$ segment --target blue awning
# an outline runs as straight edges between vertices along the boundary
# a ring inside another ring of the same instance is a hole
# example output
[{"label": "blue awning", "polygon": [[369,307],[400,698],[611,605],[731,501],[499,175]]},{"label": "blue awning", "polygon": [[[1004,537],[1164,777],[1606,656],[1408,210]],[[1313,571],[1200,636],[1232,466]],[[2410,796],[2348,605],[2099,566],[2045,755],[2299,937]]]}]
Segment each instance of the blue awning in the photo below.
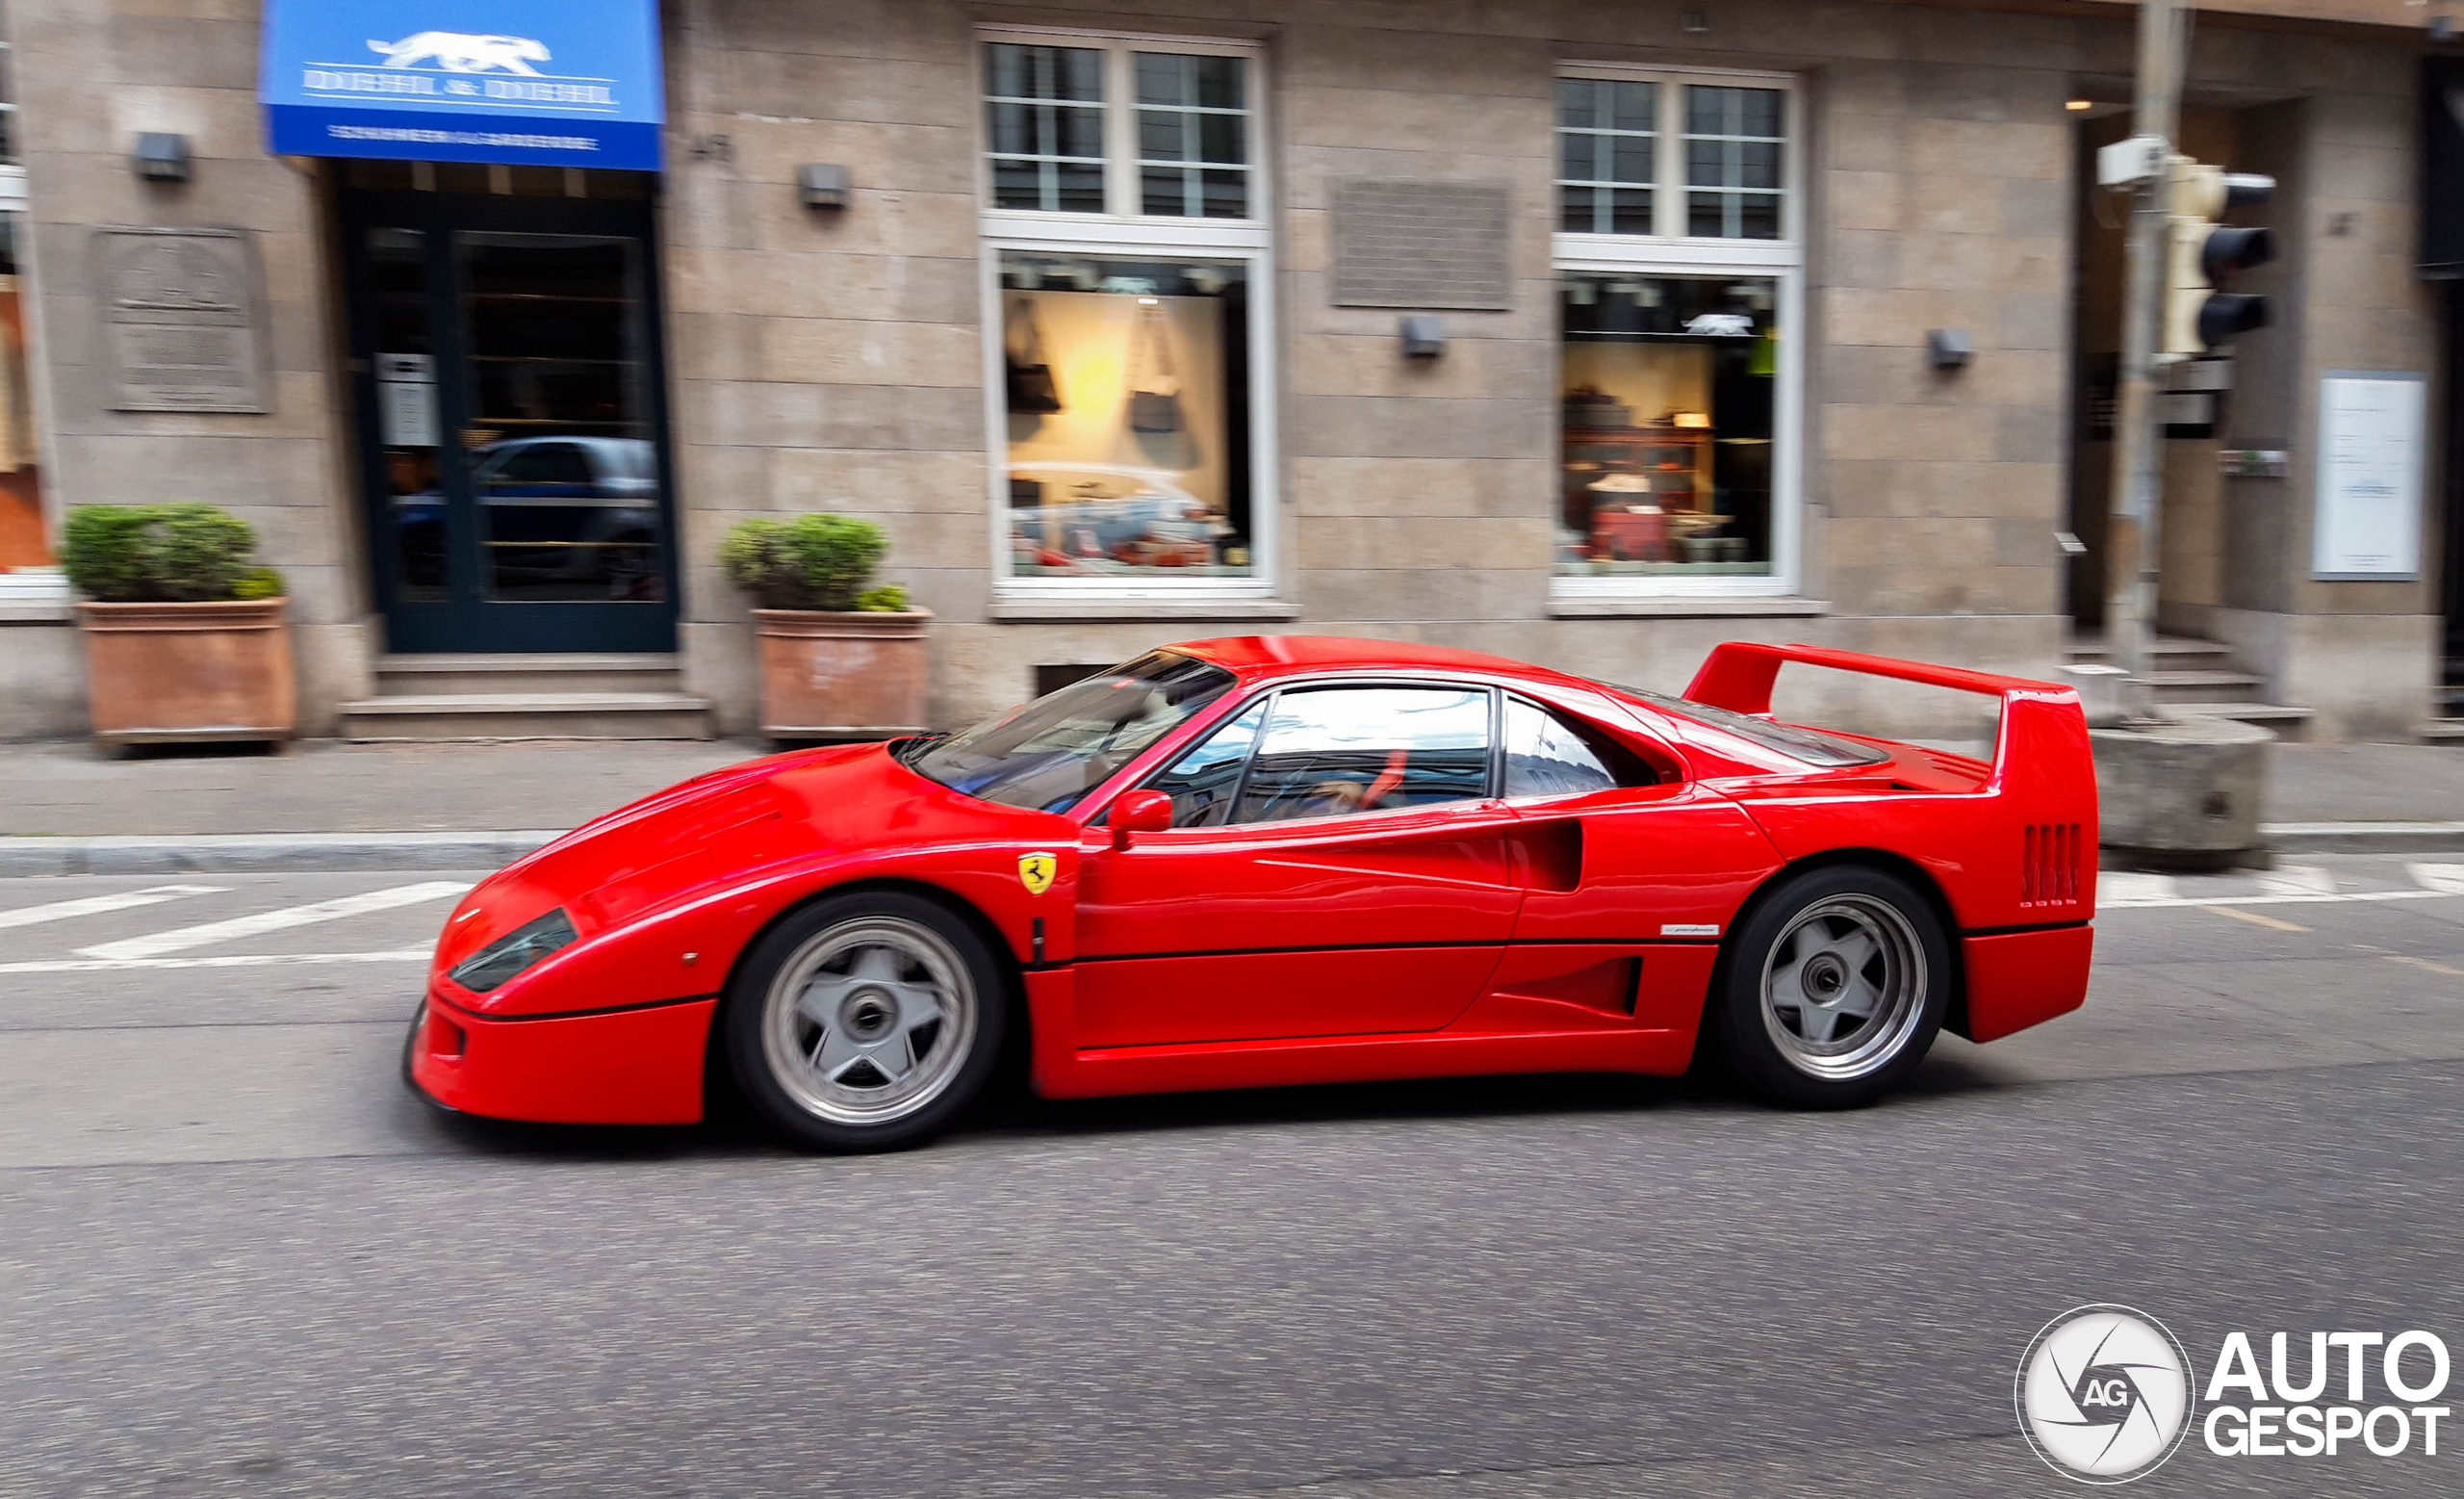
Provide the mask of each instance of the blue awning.
[{"label": "blue awning", "polygon": [[657,169],[663,109],[656,0],[268,0],[260,84],[271,151],[280,154]]}]

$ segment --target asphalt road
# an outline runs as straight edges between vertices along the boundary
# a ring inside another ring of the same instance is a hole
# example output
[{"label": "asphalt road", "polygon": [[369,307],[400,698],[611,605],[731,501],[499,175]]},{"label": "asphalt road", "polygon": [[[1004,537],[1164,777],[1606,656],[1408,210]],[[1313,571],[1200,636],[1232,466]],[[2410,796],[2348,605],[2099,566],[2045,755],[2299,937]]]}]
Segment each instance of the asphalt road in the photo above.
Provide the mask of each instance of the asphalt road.
[{"label": "asphalt road", "polygon": [[[1332,1495],[1567,1499],[1631,1494],[2069,1494],[2015,1434],[2012,1373],[2032,1332],[2078,1303],[2127,1302],[2167,1321],[2203,1372],[2226,1332],[2353,1329],[2436,1331],[2464,1356],[2464,866],[2327,857],[2272,875],[2116,883],[2089,1009],[1989,1048],[1943,1040],[1909,1096],[1850,1116],[1775,1114],[1708,1080],[1516,1079],[1052,1105],[1021,1101],[926,1151],[857,1160],[794,1157],[735,1127],[628,1132],[526,1129],[437,1119],[401,1093],[394,1069],[427,942],[456,882],[431,873],[0,881],[0,1495]],[[2464,1489],[2464,1456],[2220,1459],[2195,1436],[2136,1493],[2413,1493]]]}]

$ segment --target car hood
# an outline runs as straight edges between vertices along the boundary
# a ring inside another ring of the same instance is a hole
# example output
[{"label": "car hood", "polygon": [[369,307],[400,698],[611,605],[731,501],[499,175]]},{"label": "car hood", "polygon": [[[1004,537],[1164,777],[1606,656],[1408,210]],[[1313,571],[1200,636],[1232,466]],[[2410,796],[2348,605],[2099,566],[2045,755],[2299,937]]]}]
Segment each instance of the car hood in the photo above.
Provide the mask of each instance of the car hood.
[{"label": "car hood", "polygon": [[[821,847],[826,834],[810,815],[833,783],[860,795],[853,782],[879,780],[882,765],[908,777],[880,745],[854,745],[759,758],[698,776],[591,820],[485,879],[468,894],[449,918],[437,951],[438,968],[445,969],[501,934],[558,907],[567,909],[583,938],[637,916],[680,891],[704,884],[726,867],[739,868],[796,849]],[[783,788],[780,778],[791,772],[797,777]]]},{"label": "car hood", "polygon": [[[683,782],[587,823],[484,880],[456,908],[437,947],[435,971],[443,973],[494,939],[558,907],[570,913],[583,947],[595,937],[684,905],[727,906],[752,925],[777,906],[774,887],[808,887],[845,877],[848,866],[897,863],[924,850],[953,851],[1020,837],[1053,838],[1069,826],[1054,815],[1000,806],[956,792],[905,767],[883,743],[803,751],[750,761]],[[706,934],[720,953],[732,944],[716,931]]]}]

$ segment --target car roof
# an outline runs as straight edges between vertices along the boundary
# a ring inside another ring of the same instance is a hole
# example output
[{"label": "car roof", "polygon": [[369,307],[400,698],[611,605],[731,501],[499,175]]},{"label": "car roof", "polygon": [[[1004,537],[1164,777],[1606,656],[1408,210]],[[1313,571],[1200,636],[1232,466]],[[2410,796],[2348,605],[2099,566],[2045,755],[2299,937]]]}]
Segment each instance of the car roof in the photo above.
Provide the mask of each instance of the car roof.
[{"label": "car roof", "polygon": [[1543,681],[1573,681],[1557,672],[1491,654],[1400,641],[1334,636],[1292,634],[1234,636],[1175,643],[1164,648],[1219,665],[1248,679],[1260,681],[1311,673],[1395,670],[1466,671]]}]

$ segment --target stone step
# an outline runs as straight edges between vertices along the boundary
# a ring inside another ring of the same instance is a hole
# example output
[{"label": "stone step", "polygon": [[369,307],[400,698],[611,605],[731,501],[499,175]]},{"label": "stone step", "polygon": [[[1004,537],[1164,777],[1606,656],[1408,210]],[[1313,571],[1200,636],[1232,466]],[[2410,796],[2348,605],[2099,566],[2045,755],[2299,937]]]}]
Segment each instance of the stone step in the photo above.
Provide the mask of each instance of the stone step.
[{"label": "stone step", "polygon": [[[2160,635],[2151,643],[2151,653],[2158,660],[2177,664],[2225,663],[2231,659],[2231,648],[2217,642],[2191,638]],[[2104,636],[2093,634],[2072,635],[2066,651],[2067,659],[2074,661],[2106,661],[2109,658],[2109,650]]]},{"label": "stone step", "polygon": [[2165,705],[2167,711],[2183,716],[2222,717],[2272,729],[2283,739],[2293,741],[2306,740],[2310,723],[2315,717],[2314,711],[2304,707],[2248,702],[2211,701],[2207,702],[2169,702]]},{"label": "stone step", "polygon": [[458,653],[454,654],[397,654],[380,657],[374,664],[376,692],[384,697],[548,692],[653,693],[680,691],[680,661],[673,653]]},{"label": "stone step", "polygon": [[706,739],[713,737],[710,703],[705,698],[675,692],[518,691],[494,693],[400,694],[359,700],[341,704],[342,737],[357,741],[547,739]]},{"label": "stone step", "polygon": [[2420,736],[2424,743],[2464,746],[2464,716],[2430,720],[2423,726]]},{"label": "stone step", "polygon": [[2265,685],[2263,679],[2247,673],[2214,669],[2157,669],[2146,678],[2155,701],[2166,704],[2222,701],[2258,703]]}]

